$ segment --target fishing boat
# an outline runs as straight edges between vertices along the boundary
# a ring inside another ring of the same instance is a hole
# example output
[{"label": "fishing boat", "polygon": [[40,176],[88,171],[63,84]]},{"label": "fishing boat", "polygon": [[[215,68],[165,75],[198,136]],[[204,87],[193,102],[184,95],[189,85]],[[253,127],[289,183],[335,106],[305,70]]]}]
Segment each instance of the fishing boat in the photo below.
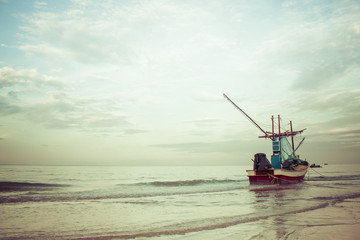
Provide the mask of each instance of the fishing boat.
[{"label": "fishing boat", "polygon": [[317,164],[314,163],[310,165],[310,168],[321,168],[321,166]]},{"label": "fishing boat", "polygon": [[292,128],[292,121],[290,121],[290,129],[285,131],[281,131],[280,120],[280,115],[278,115],[277,123],[278,127],[277,131],[275,133],[275,125],[274,116],[271,117],[272,125],[272,131],[265,131],[247,114],[239,107],[224,93],[224,97],[231,103],[252,123],[264,134],[258,137],[261,138],[270,139],[272,143],[272,148],[271,163],[267,158],[265,153],[257,153],[254,155],[253,164],[253,170],[247,170],[247,172],[250,184],[253,184],[298,183],[303,181],[309,166],[308,162],[300,159],[296,152],[306,138],[304,138],[300,141],[297,147],[294,146],[294,136],[302,133],[306,128],[295,132]]}]

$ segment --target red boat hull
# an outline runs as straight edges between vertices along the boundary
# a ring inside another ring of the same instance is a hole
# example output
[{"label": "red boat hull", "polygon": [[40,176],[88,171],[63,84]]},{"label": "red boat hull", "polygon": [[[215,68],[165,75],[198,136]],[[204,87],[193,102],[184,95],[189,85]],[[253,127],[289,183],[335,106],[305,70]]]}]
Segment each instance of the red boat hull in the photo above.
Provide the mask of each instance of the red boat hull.
[{"label": "red boat hull", "polygon": [[248,175],[250,183],[251,184],[284,184],[298,183],[303,181],[305,176],[307,172],[307,166],[303,166],[294,170],[278,169],[274,169],[272,168],[259,171],[253,170],[247,170]]}]

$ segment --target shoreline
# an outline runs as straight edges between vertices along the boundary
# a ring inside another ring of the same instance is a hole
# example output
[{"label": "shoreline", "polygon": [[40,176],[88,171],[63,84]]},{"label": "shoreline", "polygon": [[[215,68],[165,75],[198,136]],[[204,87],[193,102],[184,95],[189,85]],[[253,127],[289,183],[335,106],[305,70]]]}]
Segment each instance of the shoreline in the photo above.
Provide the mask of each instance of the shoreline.
[{"label": "shoreline", "polygon": [[[290,221],[295,223],[296,228],[284,235],[282,239],[305,239],[309,240],[328,239],[341,239],[354,240],[359,239],[360,233],[360,197],[358,198],[346,199],[343,201],[335,203],[330,203],[329,206],[309,212],[296,214],[291,217]],[[311,224],[308,224],[309,220],[311,220]]]}]

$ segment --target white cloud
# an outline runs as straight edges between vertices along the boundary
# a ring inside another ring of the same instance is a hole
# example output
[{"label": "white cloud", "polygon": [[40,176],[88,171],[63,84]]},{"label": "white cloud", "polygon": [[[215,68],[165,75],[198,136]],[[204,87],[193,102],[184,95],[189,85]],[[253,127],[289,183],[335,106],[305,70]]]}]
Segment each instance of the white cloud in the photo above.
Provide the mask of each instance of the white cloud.
[{"label": "white cloud", "polygon": [[214,92],[216,93],[205,91],[207,90],[202,90],[198,92],[197,92],[194,98],[194,99],[198,101],[211,102],[220,102],[224,100],[223,95],[219,92]]},{"label": "white cloud", "polygon": [[122,64],[134,64],[146,58],[153,63],[163,64],[170,61],[193,61],[194,54],[203,55],[203,59],[217,57],[210,52],[230,51],[236,44],[235,40],[221,35],[224,31],[218,26],[222,26],[225,22],[219,22],[211,11],[223,11],[214,7],[205,8],[187,3],[173,3],[165,1],[144,1],[130,4],[129,2],[119,3],[104,1],[84,8],[80,6],[58,13],[54,11],[41,11],[26,17],[23,27],[31,43],[24,44],[21,49],[27,52],[53,56],[57,55],[87,64],[101,63]]},{"label": "white cloud", "polygon": [[127,127],[132,126],[127,120],[125,115],[120,112],[118,104],[109,97],[80,97],[72,94],[71,90],[66,85],[66,89],[62,81],[55,77],[46,75],[41,75],[35,70],[30,70],[26,69],[16,70],[12,68],[6,67],[0,69],[0,83],[2,96],[0,94],[0,111],[2,115],[21,115],[20,119],[32,122],[47,128],[71,128],[83,131],[98,129],[95,131],[108,131],[109,128]]},{"label": "white cloud", "polygon": [[110,129],[121,128],[132,128],[132,124],[127,120],[127,116],[125,114],[121,114],[115,105],[108,99],[101,99],[95,98],[81,99],[67,95],[57,93],[54,99],[44,99],[23,109],[23,112],[27,120],[48,128],[66,128],[75,129],[79,131],[85,131],[97,133],[98,132],[106,132],[113,131]]},{"label": "white cloud", "polygon": [[90,4],[94,2],[91,0],[70,0],[73,2],[77,4],[79,4],[85,6]]},{"label": "white cloud", "polygon": [[41,56],[46,57],[50,59],[55,59],[59,58],[64,59],[66,55],[66,53],[60,49],[50,45],[46,45],[45,44],[41,45],[23,45],[18,48],[23,51],[27,54],[31,56]]},{"label": "white cloud", "polygon": [[213,124],[211,123],[216,123],[224,121],[224,119],[222,118],[196,118],[198,119],[186,120],[183,122],[188,123],[199,123],[201,124],[206,123],[204,124],[208,123]]},{"label": "white cloud", "polygon": [[336,115],[346,115],[357,114],[360,107],[360,88],[342,88],[344,89],[325,90],[318,92],[313,92],[303,93],[297,100],[293,105],[293,107],[302,112],[305,111],[314,111],[320,113],[330,113]]},{"label": "white cloud", "polygon": [[34,7],[40,9],[46,7],[48,4],[46,2],[40,1],[35,1],[34,3]]},{"label": "white cloud", "polygon": [[9,86],[18,85],[42,86],[48,86],[58,88],[62,88],[64,85],[64,83],[55,77],[53,77],[45,75],[41,75],[34,69],[26,69],[16,70],[12,68],[8,67],[2,67],[4,68],[0,68],[0,88],[9,87]]},{"label": "white cloud", "polygon": [[19,106],[15,104],[10,103],[6,97],[0,96],[0,112],[2,116],[5,116],[15,114],[21,112],[22,110],[21,106]]},{"label": "white cloud", "polygon": [[[355,2],[350,1],[346,5],[342,2],[333,2],[323,5],[316,3],[310,7],[304,6],[299,2],[291,4],[288,10],[295,11],[287,16],[291,20],[289,24],[280,26],[278,30],[274,32],[272,39],[265,41],[257,53],[258,59],[262,59],[273,66],[278,72],[282,69],[288,69],[294,73],[295,78],[289,80],[296,80],[292,85],[293,90],[308,90],[312,89],[317,90],[322,87],[337,86],[347,74],[355,69],[360,69],[360,64],[358,60],[360,57],[360,52],[358,47],[360,44],[360,35],[358,31],[360,22],[359,19],[360,10]],[[333,11],[337,14],[330,14],[325,11]],[[297,11],[298,7],[303,8],[302,12]]]}]

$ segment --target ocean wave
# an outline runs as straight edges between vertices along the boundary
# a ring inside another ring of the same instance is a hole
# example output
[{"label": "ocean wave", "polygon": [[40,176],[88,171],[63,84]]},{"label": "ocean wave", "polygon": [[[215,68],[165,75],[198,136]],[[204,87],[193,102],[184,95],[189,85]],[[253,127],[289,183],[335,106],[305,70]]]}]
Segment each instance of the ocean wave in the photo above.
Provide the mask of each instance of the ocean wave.
[{"label": "ocean wave", "polygon": [[356,192],[357,193],[349,193],[341,195],[335,196],[316,197],[315,197],[310,200],[320,201],[318,200],[324,201],[329,200],[333,202],[331,203],[336,203],[344,201],[348,199],[360,198],[360,193]]},{"label": "ocean wave", "polygon": [[301,184],[296,184],[290,185],[286,184],[288,185],[254,185],[250,186],[250,187],[249,191],[254,192],[271,192],[278,191],[289,190],[300,189],[305,187],[305,185]]},{"label": "ocean wave", "polygon": [[305,180],[308,181],[334,181],[351,180],[360,180],[360,175],[344,175],[340,176],[321,176],[311,177]]},{"label": "ocean wave", "polygon": [[[136,183],[135,185],[157,186],[160,187],[169,187],[188,186],[194,186],[206,184],[218,184],[235,183],[244,182],[244,180],[223,179],[222,179],[196,179],[192,180],[187,180],[167,181],[158,181],[146,182]],[[123,184],[118,184],[121,185]]]},{"label": "ocean wave", "polygon": [[[249,186],[239,185],[219,185],[215,187],[208,186],[204,188],[202,187],[186,188],[148,188],[136,185],[131,186],[127,184],[126,188],[102,190],[71,192],[64,191],[58,192],[35,192],[27,191],[27,193],[19,192],[19,194],[13,195],[0,195],[0,203],[4,204],[5,203],[32,202],[53,202],[76,201],[93,201],[131,199],[138,199],[158,197],[197,194],[214,194],[237,190],[245,189]],[[135,200],[138,204],[142,201]],[[131,200],[127,201],[132,203],[135,201]]]},{"label": "ocean wave", "polygon": [[65,187],[69,186],[70,185],[58,184],[40,183],[20,182],[0,182],[0,192],[7,192],[26,191],[45,191],[50,190],[54,188]]}]

